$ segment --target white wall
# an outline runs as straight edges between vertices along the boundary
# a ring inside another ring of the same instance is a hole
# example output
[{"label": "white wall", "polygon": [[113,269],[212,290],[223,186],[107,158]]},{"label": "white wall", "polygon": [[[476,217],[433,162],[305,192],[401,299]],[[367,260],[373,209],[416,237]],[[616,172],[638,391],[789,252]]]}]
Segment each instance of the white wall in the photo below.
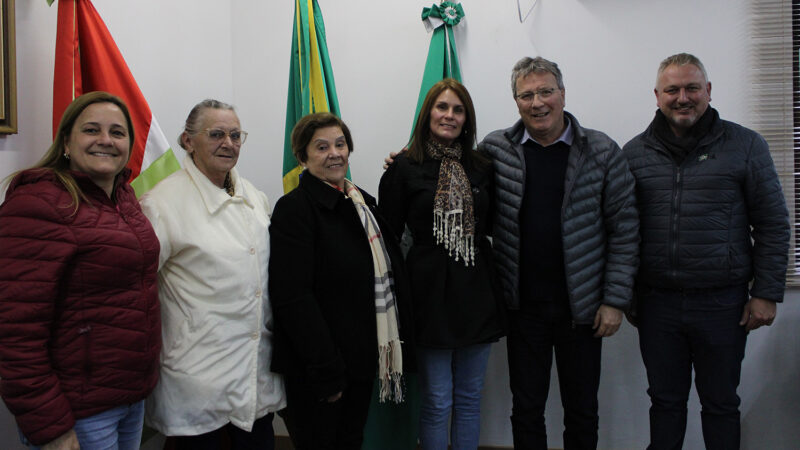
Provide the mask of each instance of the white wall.
[{"label": "white wall", "polygon": [[[514,62],[524,55],[540,55],[558,62],[564,73],[567,90],[567,107],[585,126],[603,130],[622,144],[646,127],[656,109],[652,89],[657,65],[664,56],[690,50],[705,62],[713,85],[713,104],[726,119],[749,124],[748,2],[744,0],[671,1],[641,0],[541,0],[527,22],[519,24],[515,0],[492,1],[462,0],[467,17],[455,30],[464,81],[472,94],[478,113],[478,136],[509,126],[518,118],[510,90],[509,72]],[[239,170],[274,201],[281,195],[281,172],[293,10],[293,1],[221,0],[94,0],[164,131],[173,144],[190,107],[204,98],[214,97],[237,104],[243,127],[251,133],[240,159]],[[408,136],[430,38],[420,20],[420,11],[433,1],[318,0],[323,10],[342,115],[354,134],[355,146],[351,169],[355,182],[375,194],[385,153],[402,147]],[[749,341],[741,389],[744,448],[793,448],[800,442],[800,383],[796,380],[800,369],[800,291],[791,291],[772,328],[756,331]],[[35,163],[50,143],[53,58],[57,9],[40,0],[17,1],[17,31],[19,134],[0,138],[0,177]],[[605,342],[600,398],[600,448],[644,448],[648,432],[646,382],[635,330],[626,324],[617,336]],[[510,445],[510,405],[504,344],[494,346],[483,404],[482,444]],[[561,416],[557,385],[553,383],[547,418],[551,447],[561,447]],[[693,393],[685,448],[702,448],[698,403]],[[4,447],[15,440],[13,420],[0,406],[0,436]]]}]

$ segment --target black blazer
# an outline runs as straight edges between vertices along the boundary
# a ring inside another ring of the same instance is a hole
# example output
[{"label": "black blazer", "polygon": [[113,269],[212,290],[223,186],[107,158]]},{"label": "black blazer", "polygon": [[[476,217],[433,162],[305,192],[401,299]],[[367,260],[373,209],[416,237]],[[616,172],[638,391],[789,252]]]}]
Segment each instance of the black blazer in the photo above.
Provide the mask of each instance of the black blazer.
[{"label": "black blazer", "polygon": [[[332,395],[343,390],[347,379],[371,380],[377,373],[377,345],[374,294],[374,271],[371,251],[366,234],[352,201],[342,193],[312,175],[307,170],[302,173],[298,188],[282,197],[275,206],[270,227],[269,293],[275,321],[274,348],[272,359],[272,370],[303,382],[320,398]],[[389,253],[395,284],[395,293],[398,307],[405,372],[413,367],[413,338],[412,319],[404,264],[400,250],[376,208],[376,200],[362,190],[363,197],[378,221]]]}]

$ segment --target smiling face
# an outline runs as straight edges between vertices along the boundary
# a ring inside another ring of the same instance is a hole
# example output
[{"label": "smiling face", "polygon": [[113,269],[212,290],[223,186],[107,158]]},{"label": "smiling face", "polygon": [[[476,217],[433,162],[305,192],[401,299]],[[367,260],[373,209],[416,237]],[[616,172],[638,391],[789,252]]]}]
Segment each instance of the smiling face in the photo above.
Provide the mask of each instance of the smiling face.
[{"label": "smiling face", "polygon": [[466,114],[464,105],[454,91],[447,89],[438,95],[430,112],[430,129],[431,137],[436,140],[445,145],[451,145],[454,140],[458,138],[462,131],[463,126],[466,120]]},{"label": "smiling face", "polygon": [[[222,188],[227,174],[236,165],[241,147],[241,142],[233,142],[229,135],[231,131],[241,130],[239,121],[235,112],[231,110],[208,108],[202,111],[198,129],[192,134],[184,132],[182,139],[187,152],[191,155],[194,163],[203,174],[218,187]],[[211,137],[205,130],[216,129],[225,131],[225,135],[220,139]]]},{"label": "smiling face", "polygon": [[[520,116],[528,132],[539,144],[546,146],[554,142],[562,134],[565,127],[564,119],[565,89],[559,89],[554,75],[548,72],[532,72],[527,75],[516,80],[516,101]],[[519,97],[527,98],[530,93],[535,93],[528,102]],[[553,92],[544,98],[540,93]]]},{"label": "smiling face", "polygon": [[314,177],[344,189],[344,180],[347,172],[349,155],[350,151],[344,133],[338,125],[316,129],[306,149],[307,160],[302,163]]},{"label": "smiling face", "polygon": [[84,109],[75,121],[67,140],[64,151],[69,157],[70,169],[86,174],[110,196],[113,189],[115,176],[123,170],[130,156],[130,138],[126,119],[120,108],[113,103],[103,102],[91,104]]},{"label": "smiling face", "polygon": [[654,92],[657,100],[657,105],[668,121],[673,132],[678,136],[683,136],[699,119],[705,113],[710,101],[711,83],[707,81],[701,70],[693,64],[669,65],[659,74]]}]

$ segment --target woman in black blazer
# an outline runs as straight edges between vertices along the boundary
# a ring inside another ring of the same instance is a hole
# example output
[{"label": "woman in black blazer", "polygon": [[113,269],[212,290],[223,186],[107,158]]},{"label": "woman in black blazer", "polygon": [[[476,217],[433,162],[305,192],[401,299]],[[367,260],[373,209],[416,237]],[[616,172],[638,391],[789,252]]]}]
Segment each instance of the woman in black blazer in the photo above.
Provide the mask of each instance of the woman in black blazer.
[{"label": "woman in black blazer", "polygon": [[402,397],[400,378],[404,359],[413,361],[409,344],[413,338],[410,306],[402,301],[407,289],[402,257],[394,238],[384,239],[382,232],[387,226],[377,212],[375,199],[345,179],[349,156],[353,148],[351,135],[346,125],[332,113],[318,113],[306,116],[297,123],[292,134],[292,147],[297,160],[305,167],[298,187],[280,199],[275,206],[270,227],[271,253],[269,267],[269,291],[275,319],[275,331],[272,370],[285,375],[288,406],[284,418],[296,449],[360,449],[376,371],[381,385],[381,399],[399,401]]}]

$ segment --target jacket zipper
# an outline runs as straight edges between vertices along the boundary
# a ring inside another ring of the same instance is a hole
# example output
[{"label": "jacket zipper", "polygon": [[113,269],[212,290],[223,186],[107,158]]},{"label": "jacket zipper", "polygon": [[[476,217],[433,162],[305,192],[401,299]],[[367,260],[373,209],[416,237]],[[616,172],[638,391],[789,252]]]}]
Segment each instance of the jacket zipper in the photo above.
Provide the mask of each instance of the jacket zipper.
[{"label": "jacket zipper", "polygon": [[[151,322],[150,317],[149,305],[144,300],[147,296],[147,287],[145,282],[146,268],[146,263],[145,246],[139,233],[140,230],[132,225],[120,207],[118,202],[116,202],[115,206],[119,216],[125,223],[136,238],[139,244],[139,248],[142,255],[142,259],[140,268],[141,294],[139,298],[142,302],[145,315],[145,327],[149,327]],[[145,333],[146,337],[145,352],[148,352],[151,346],[151,333]]]},{"label": "jacket zipper", "polygon": [[679,211],[680,199],[682,191],[682,166],[676,166],[673,185],[673,191],[671,212],[670,243],[669,251],[670,267],[670,273],[673,278],[677,276],[678,258],[678,251],[677,246],[679,230]]}]

